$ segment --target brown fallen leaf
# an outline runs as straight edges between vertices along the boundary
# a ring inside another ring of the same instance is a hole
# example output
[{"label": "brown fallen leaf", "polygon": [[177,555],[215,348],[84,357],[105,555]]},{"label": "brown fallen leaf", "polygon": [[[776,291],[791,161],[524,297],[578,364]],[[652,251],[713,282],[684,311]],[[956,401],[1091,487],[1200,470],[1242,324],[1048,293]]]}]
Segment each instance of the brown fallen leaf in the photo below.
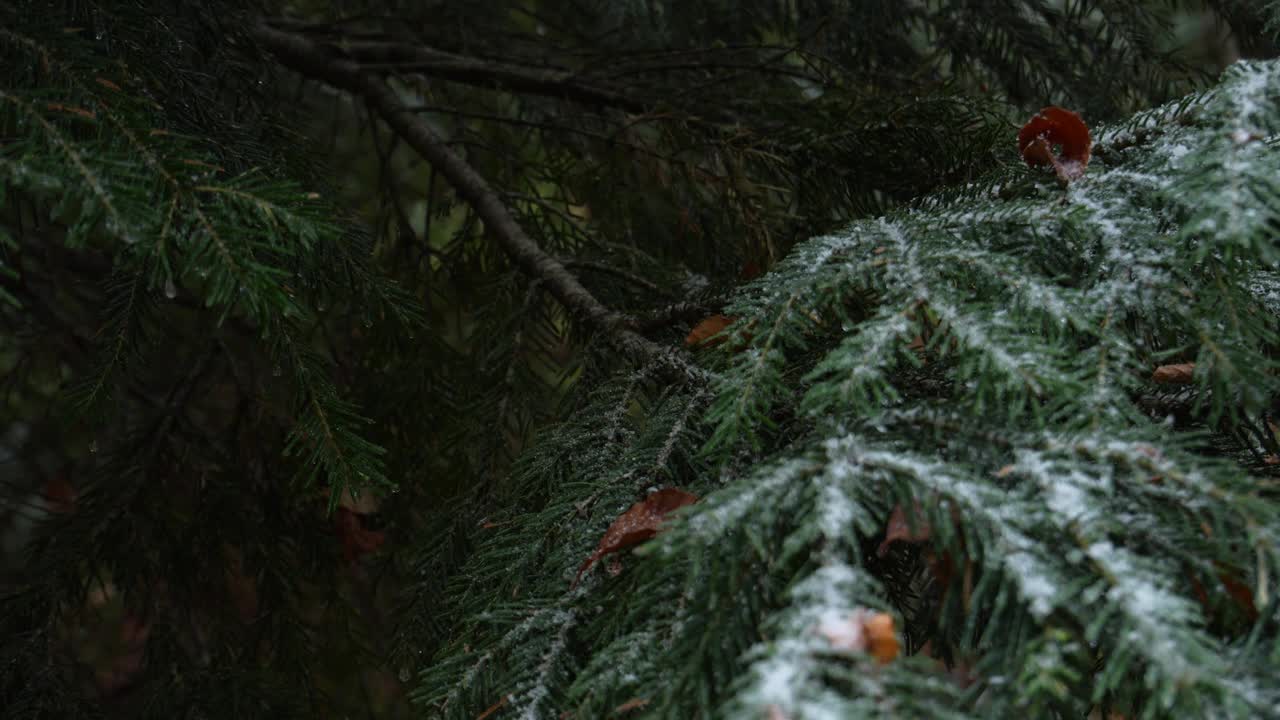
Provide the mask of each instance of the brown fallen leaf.
[{"label": "brown fallen leaf", "polygon": [[1192,384],[1196,364],[1192,362],[1158,366],[1150,377],[1153,382],[1160,384]]},{"label": "brown fallen leaf", "polygon": [[893,617],[886,613],[877,613],[864,622],[869,642],[868,652],[882,664],[887,664],[896,658],[900,650],[900,645],[894,629]]},{"label": "brown fallen leaf", "polygon": [[[357,495],[353,493],[350,488],[345,488],[339,500],[338,505],[360,515],[366,515],[378,512],[380,505],[379,497],[372,491],[367,489]],[[327,496],[328,492],[326,489],[323,493]]]},{"label": "brown fallen leaf", "polygon": [[909,520],[905,511],[901,505],[895,506],[887,523],[885,538],[876,552],[880,557],[884,557],[888,552],[891,544],[897,541],[912,542],[921,542],[931,538],[931,529],[928,523],[924,518],[921,506],[917,502],[912,511],[913,519]]},{"label": "brown fallen leaf", "polygon": [[84,108],[53,102],[49,102],[45,104],[49,110],[66,112],[89,119],[95,119],[96,115],[91,111]]},{"label": "brown fallen leaf", "polygon": [[891,615],[862,608],[858,608],[842,618],[825,620],[817,629],[818,633],[828,640],[833,648],[858,652],[866,652],[883,664],[891,661],[897,657],[900,647],[894,628],[894,622]]},{"label": "brown fallen leaf", "polygon": [[633,710],[641,709],[647,706],[650,701],[646,698],[633,698],[612,709],[612,714],[617,715],[630,713]]},{"label": "brown fallen leaf", "polygon": [[1256,621],[1260,615],[1254,601],[1253,590],[1230,573],[1224,570],[1219,572],[1218,577],[1227,593],[1239,607],[1243,610],[1250,622]]},{"label": "brown fallen leaf", "polygon": [[[1251,588],[1241,582],[1233,572],[1219,563],[1214,563],[1218,570],[1217,577],[1227,595],[1242,612],[1250,622],[1256,621],[1259,616]],[[1194,573],[1188,573],[1194,595],[1208,616],[1211,608],[1211,603],[1207,590]]]},{"label": "brown fallen leaf", "polygon": [[722,343],[726,338],[721,334],[724,329],[734,322],[734,318],[716,313],[705,318],[696,325],[687,336],[684,342],[687,348],[702,345],[711,347]]},{"label": "brown fallen leaf", "polygon": [[[908,518],[907,512],[902,505],[895,506],[887,523],[884,539],[876,551],[879,556],[884,557],[894,542],[920,543],[930,540],[932,536],[932,528],[924,516],[922,507],[918,502],[913,504],[912,517]],[[957,571],[956,564],[951,552],[927,550],[924,556],[942,594],[948,591]],[[963,537],[960,542],[963,576],[962,599],[967,609],[972,588],[973,562],[963,555]],[[961,525],[961,512],[955,504],[949,504],[951,522],[957,527]],[[1009,465],[996,472],[997,477],[1004,477],[1013,472],[1015,466]],[[915,526],[912,530],[912,520]]]},{"label": "brown fallen leaf", "polygon": [[[1027,122],[1020,131],[1017,139],[1019,152],[1029,166],[1051,165],[1063,182],[1077,179],[1083,176],[1089,161],[1092,142],[1088,128],[1079,114],[1056,106],[1050,106],[1044,108]],[[1054,155],[1054,146],[1061,148],[1061,154]]]},{"label": "brown fallen leaf", "polygon": [[640,543],[657,535],[663,521],[668,514],[679,508],[697,501],[697,496],[675,488],[663,488],[648,495],[645,499],[634,504],[611,524],[599,542],[596,549],[579,568],[571,587],[575,587],[584,573],[602,557]]},{"label": "brown fallen leaf", "polygon": [[349,564],[354,564],[364,555],[375,551],[384,543],[386,538],[385,533],[366,529],[362,521],[363,516],[343,507],[339,507],[333,514],[335,530],[342,544],[343,556]]}]

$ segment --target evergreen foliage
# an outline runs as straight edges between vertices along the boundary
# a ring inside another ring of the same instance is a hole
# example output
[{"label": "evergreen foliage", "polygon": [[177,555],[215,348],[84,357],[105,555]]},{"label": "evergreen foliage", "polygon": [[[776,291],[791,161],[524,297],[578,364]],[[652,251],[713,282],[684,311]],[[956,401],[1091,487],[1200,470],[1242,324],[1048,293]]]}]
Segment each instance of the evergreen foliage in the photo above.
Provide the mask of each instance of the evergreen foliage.
[{"label": "evergreen foliage", "polygon": [[[343,569],[325,558],[325,503],[309,499],[317,487],[335,504],[346,488],[395,487],[386,474],[384,451],[368,433],[369,422],[335,378],[335,363],[320,343],[329,325],[379,322],[404,335],[422,322],[418,303],[369,265],[369,239],[324,202],[312,170],[280,153],[296,141],[252,107],[266,63],[244,78],[234,44],[247,42],[241,27],[210,12],[143,6],[80,7],[59,15],[26,3],[5,9],[0,26],[0,199],[5,278],[2,347],[7,443],[22,449],[5,457],[5,516],[38,525],[12,536],[0,613],[4,638],[0,698],[6,717],[73,717],[94,713],[94,697],[116,695],[132,661],[111,633],[141,623],[151,683],[113,710],[123,715],[286,716],[317,684],[307,656],[326,644],[291,611],[256,617],[263,606],[315,601],[305,582],[337,587]],[[262,651],[276,658],[269,668],[254,658]],[[323,308],[343,302],[341,315]]]},{"label": "evergreen foliage", "polygon": [[[1274,153],[1269,144],[1280,121],[1280,64],[1240,62],[1218,87],[1102,128],[1088,176],[1063,189],[1032,169],[1014,167],[797,246],[771,273],[738,291],[728,308],[739,331],[718,353],[714,399],[704,404],[693,391],[666,391],[662,404],[624,432],[614,426],[636,380],[623,379],[539,445],[514,480],[555,491],[539,513],[526,512],[476,551],[457,591],[462,643],[424,675],[418,698],[447,717],[465,717],[500,697],[531,718],[568,709],[574,717],[599,717],[637,697],[654,716],[795,717],[1083,717],[1096,704],[1141,717],[1274,717],[1280,704],[1275,568],[1280,556],[1280,518],[1274,481],[1258,461],[1226,459],[1205,430],[1232,441],[1235,453],[1270,453],[1276,442],[1269,429],[1254,430],[1274,393]],[[613,580],[598,575],[569,592],[569,574],[617,513],[647,485],[669,483],[708,494]],[[941,678],[938,660],[917,655],[880,670],[869,656],[835,650],[815,631],[859,607],[887,609],[901,617],[909,646],[970,666],[973,684],[963,691]],[[940,585],[919,548],[894,547],[884,559],[872,552],[892,509],[915,503],[932,533],[928,551],[963,566],[963,579]],[[1162,399],[1151,370],[1171,360],[1196,361],[1196,386],[1184,396]],[[1233,582],[1248,588],[1248,604],[1228,594]],[[909,347],[914,335],[929,338],[919,353]]]},{"label": "evergreen foliage", "polygon": [[[1276,439],[1280,63],[1245,59],[1216,77],[1214,47],[1275,56],[1276,3],[1079,0],[734,2],[707,0],[373,3],[33,3],[0,6],[0,532],[0,707],[5,717],[900,718],[1280,716],[1280,503]],[[1066,184],[1022,163],[1013,147],[1019,122],[1050,102],[1081,111],[1094,129],[1094,157],[1084,177]],[[577,575],[615,519],[657,487],[680,487],[702,498],[670,516],[657,537]],[[864,609],[891,616],[902,652],[882,659],[833,639]],[[1228,39],[1196,53],[1172,32],[1193,5]],[[722,342],[681,348],[691,324],[717,312],[733,318]],[[1157,382],[1159,366],[1193,376],[1183,385]]]}]

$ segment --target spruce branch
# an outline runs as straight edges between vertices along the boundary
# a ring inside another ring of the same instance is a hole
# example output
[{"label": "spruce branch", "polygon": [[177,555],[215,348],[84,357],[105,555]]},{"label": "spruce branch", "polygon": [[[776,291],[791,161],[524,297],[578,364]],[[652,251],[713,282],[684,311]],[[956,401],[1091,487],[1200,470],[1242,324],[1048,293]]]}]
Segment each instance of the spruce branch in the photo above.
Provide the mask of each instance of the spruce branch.
[{"label": "spruce branch", "polygon": [[592,295],[564,265],[542,249],[524,230],[487,180],[440,138],[432,128],[403,103],[386,81],[364,70],[355,62],[344,58],[304,37],[260,23],[253,29],[253,36],[286,66],[304,75],[321,80],[364,99],[397,134],[453,184],[458,195],[468,202],[514,263],[531,277],[540,280],[552,295],[575,315],[597,330],[603,332],[617,349],[636,362],[659,365],[674,376],[699,377],[703,374],[671,349],[660,346],[630,329],[627,317],[608,308]]}]

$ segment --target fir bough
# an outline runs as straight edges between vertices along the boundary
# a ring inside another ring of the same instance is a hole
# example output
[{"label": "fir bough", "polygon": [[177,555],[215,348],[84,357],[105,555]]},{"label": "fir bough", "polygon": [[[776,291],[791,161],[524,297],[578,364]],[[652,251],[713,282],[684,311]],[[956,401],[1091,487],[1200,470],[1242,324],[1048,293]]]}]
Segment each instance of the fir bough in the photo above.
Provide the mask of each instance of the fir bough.
[{"label": "fir bough", "polygon": [[[1064,192],[1012,156],[1013,117],[1052,101],[1108,123],[1194,87],[1197,65],[1165,52],[1174,3],[825,0],[816,3],[574,0],[285,4],[78,1],[0,4],[0,414],[0,708],[26,716],[289,717],[403,715],[408,684],[426,716],[548,717],[745,715],[1076,716],[1092,706],[1151,714],[1252,712],[1275,699],[1264,658],[1275,659],[1272,457],[1270,347],[1278,284],[1268,258],[1270,128],[1237,143],[1235,117],[1208,94],[1107,130],[1091,175]],[[652,489],[670,483],[705,496],[658,539],[621,556],[618,578],[596,565],[571,592],[577,570],[615,518]],[[734,297],[734,337],[695,369],[678,346],[689,322],[720,310],[728,286],[785,255],[792,258]],[[882,667],[824,633],[865,608],[895,619],[904,652]],[[1247,3],[1212,0],[1246,52],[1269,52]],[[885,542],[895,509],[929,528],[929,542]],[[1196,365],[1199,383],[1172,387],[1148,383],[1154,364]],[[1208,172],[1174,159],[1179,122]],[[342,494],[359,485],[401,492],[382,503]],[[354,231],[336,207],[353,207],[370,232]]]},{"label": "fir bough", "polygon": [[[495,706],[513,717],[601,717],[628,712],[647,717],[1083,717],[1096,707],[1134,717],[1280,717],[1280,633],[1276,581],[1280,565],[1280,496],[1271,470],[1277,442],[1267,421],[1276,390],[1275,236],[1280,195],[1274,138],[1280,127],[1280,63],[1238,62],[1213,90],[1095,129],[1095,157],[1085,176],[1065,187],[1013,161],[981,180],[798,245],[774,270],[738,291],[728,308],[732,338],[707,354],[717,374],[712,395],[671,387],[647,413],[627,412],[641,379],[608,381],[590,406],[530,450],[512,481],[531,503],[484,539],[449,594],[457,638],[423,673],[415,697],[429,716],[471,717]],[[624,557],[618,578],[596,570],[570,591],[571,574],[614,518],[652,486],[675,485],[705,495],[655,539]],[[837,649],[817,629],[859,608],[892,612],[904,640],[904,654],[882,668],[868,654]],[[894,542],[878,553],[895,507],[929,530],[925,542]],[[1194,385],[1173,396],[1151,379],[1157,366],[1194,362]],[[681,448],[681,463],[657,462],[668,443]],[[945,663],[963,670],[964,683],[947,675]]]},{"label": "fir bough", "polygon": [[[21,3],[0,8],[0,350],[4,379],[4,469],[0,484],[6,531],[0,602],[0,714],[18,717],[92,717],[107,713],[136,716],[273,717],[314,714],[322,694],[315,689],[317,647],[352,642],[345,634],[321,630],[303,617],[318,595],[311,582],[335,587],[343,578],[326,513],[346,491],[395,487],[367,418],[337,374],[335,361],[319,340],[339,313],[367,331],[374,325],[408,335],[422,322],[419,305],[370,264],[368,237],[340,219],[314,169],[277,152],[296,139],[254,112],[250,101],[262,87],[240,65],[248,56],[236,7],[162,9],[138,4],[59,6]],[[258,652],[277,658],[271,669],[258,665]]]}]

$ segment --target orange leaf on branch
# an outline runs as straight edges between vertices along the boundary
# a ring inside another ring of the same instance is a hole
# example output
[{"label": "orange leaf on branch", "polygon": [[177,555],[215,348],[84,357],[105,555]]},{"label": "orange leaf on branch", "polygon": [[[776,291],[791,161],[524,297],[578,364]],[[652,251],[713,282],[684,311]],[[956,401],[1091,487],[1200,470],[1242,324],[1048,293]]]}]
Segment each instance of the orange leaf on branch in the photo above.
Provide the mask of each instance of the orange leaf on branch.
[{"label": "orange leaf on branch", "polygon": [[901,648],[895,631],[893,617],[886,613],[876,613],[863,621],[868,640],[868,652],[882,664],[887,664],[897,657]]},{"label": "orange leaf on branch", "polygon": [[657,535],[666,516],[677,509],[697,501],[697,496],[675,488],[663,488],[648,495],[645,499],[634,504],[611,524],[599,542],[596,549],[579,568],[571,587],[576,587],[582,575],[601,558],[608,554],[636,545]]},{"label": "orange leaf on branch", "polygon": [[644,709],[649,703],[648,698],[634,698],[621,704],[613,709],[612,714],[618,716],[628,714],[635,710]]},{"label": "orange leaf on branch", "polygon": [[1192,384],[1194,380],[1195,362],[1158,366],[1152,374],[1151,380],[1158,384]]},{"label": "orange leaf on branch", "polygon": [[687,336],[684,342],[687,348],[701,345],[711,347],[721,343],[727,338],[722,333],[735,319],[726,315],[715,314],[705,318],[696,325]]},{"label": "orange leaf on branch", "polygon": [[894,622],[891,615],[860,608],[845,616],[837,619],[829,619],[822,622],[817,629],[818,633],[827,639],[833,648],[867,653],[874,657],[882,664],[890,662],[899,655],[900,646],[894,627]]},{"label": "orange leaf on branch", "polygon": [[[1018,149],[1025,162],[1031,166],[1051,165],[1063,183],[1078,179],[1084,175],[1090,157],[1091,139],[1087,125],[1077,113],[1055,106],[1044,107],[1023,126],[1018,135]],[[1054,155],[1055,146],[1061,150],[1060,154]]]}]

